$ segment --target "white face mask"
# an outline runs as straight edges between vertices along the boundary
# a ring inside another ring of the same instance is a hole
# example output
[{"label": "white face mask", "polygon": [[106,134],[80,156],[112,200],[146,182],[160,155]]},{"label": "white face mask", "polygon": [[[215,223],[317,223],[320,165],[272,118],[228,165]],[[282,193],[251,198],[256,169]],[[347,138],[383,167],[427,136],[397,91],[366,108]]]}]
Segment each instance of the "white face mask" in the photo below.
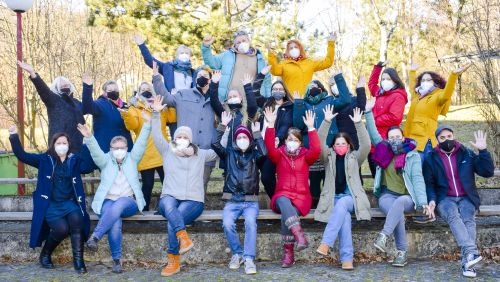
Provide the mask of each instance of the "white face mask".
[{"label": "white face mask", "polygon": [[294,57],[294,59],[299,57],[300,53],[300,50],[297,48],[292,48],[294,49],[290,49],[289,54],[293,59]]},{"label": "white face mask", "polygon": [[243,151],[247,150],[250,144],[250,141],[247,139],[237,139],[236,144],[239,148]]},{"label": "white face mask", "polygon": [[190,142],[190,141],[186,139],[178,138],[177,140],[176,138],[177,149],[185,149],[189,146]]},{"label": "white face mask", "polygon": [[293,152],[297,150],[298,149],[300,145],[299,142],[295,141],[286,141],[286,145],[287,149],[289,152]]},{"label": "white face mask", "polygon": [[427,92],[434,87],[434,82],[432,81],[424,81],[426,82],[422,82],[420,86],[421,90],[424,90],[422,91]]},{"label": "white face mask", "polygon": [[124,159],[127,153],[127,150],[123,149],[116,149],[118,150],[113,150],[112,153],[115,159],[120,161]]},{"label": "white face mask", "polygon": [[389,80],[383,80],[381,83],[381,87],[382,87],[384,91],[390,91],[395,85],[393,81]]},{"label": "white face mask", "polygon": [[179,54],[178,59],[182,62],[186,62],[190,61],[190,55],[185,53],[181,53],[183,54]]},{"label": "white face mask", "polygon": [[66,144],[57,144],[59,145],[55,145],[54,149],[56,153],[60,156],[62,155],[66,155],[69,149],[69,146]]},{"label": "white face mask", "polygon": [[241,99],[238,97],[235,97],[228,99],[227,103],[230,104],[239,104],[241,103]]},{"label": "white face mask", "polygon": [[247,53],[249,51],[250,45],[248,42],[243,42],[239,44],[237,48],[240,53]]},{"label": "white face mask", "polygon": [[339,93],[339,91],[336,84],[332,86],[331,89],[332,93],[336,95],[340,94]]}]

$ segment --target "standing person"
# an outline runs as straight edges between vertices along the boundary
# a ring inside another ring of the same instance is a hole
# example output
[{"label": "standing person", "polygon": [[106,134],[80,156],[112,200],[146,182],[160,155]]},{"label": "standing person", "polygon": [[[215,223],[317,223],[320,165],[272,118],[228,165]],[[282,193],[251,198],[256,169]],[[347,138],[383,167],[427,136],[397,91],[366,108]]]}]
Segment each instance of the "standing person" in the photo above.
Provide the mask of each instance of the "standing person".
[{"label": "standing person", "polygon": [[486,134],[480,131],[474,133],[475,142],[470,142],[473,147],[478,150],[478,154],[467,148],[455,138],[452,128],[446,125],[440,125],[435,132],[435,136],[439,144],[425,156],[423,170],[429,202],[429,216],[434,218],[434,210],[436,206],[440,216],[447,222],[458,245],[461,249],[461,266],[462,274],[467,277],[476,277],[475,265],[482,260],[476,242],[476,228],[475,215],[480,205],[480,199],[475,182],[475,174],[484,177],[493,177],[495,168],[491,155],[487,149]]},{"label": "standing person", "polygon": [[[375,65],[374,66],[368,82],[368,87],[372,96],[376,98],[375,106],[373,108],[373,115],[378,133],[382,136],[387,136],[387,131],[392,127],[399,127],[402,121],[405,106],[408,101],[407,95],[404,84],[397,73],[396,69],[386,67],[388,61],[384,62],[380,62]],[[373,177],[375,177],[376,169],[376,165],[373,161],[372,158],[374,151],[374,146],[372,146],[371,152],[368,158],[369,166]]]},{"label": "standing person", "polygon": [[357,220],[371,220],[370,203],[362,185],[359,169],[370,151],[370,142],[368,134],[361,120],[362,112],[358,107],[354,109],[351,119],[355,126],[360,142],[359,150],[355,150],[353,141],[348,133],[340,132],[335,135],[333,148],[326,146],[326,139],[328,134],[329,124],[335,116],[332,107],[328,106],[325,110],[325,118],[319,130],[319,135],[322,147],[322,151],[320,159],[326,168],[326,181],[315,214],[315,220],[327,223],[320,245],[316,251],[321,254],[327,256],[330,248],[332,248],[338,235],[339,243],[340,260],[344,270],[352,270],[354,253],[352,238],[351,213],[355,212]]},{"label": "standing person", "polygon": [[160,212],[167,220],[168,247],[167,252],[168,264],[161,272],[161,276],[170,276],[180,271],[180,255],[185,253],[195,246],[187,234],[186,225],[190,224],[202,214],[204,207],[204,198],[205,194],[203,173],[207,162],[215,161],[217,156],[213,150],[202,149],[193,143],[193,134],[190,128],[186,126],[179,126],[175,132],[172,141],[168,142],[161,133],[162,124],[160,120],[160,114],[165,106],[162,97],[158,95],[152,105],[153,113],[153,138],[155,146],[161,154],[164,162],[165,177],[159,204]]},{"label": "standing person", "polygon": [[[260,158],[266,155],[266,151],[263,139],[260,133],[260,124],[257,122],[252,124],[252,133],[245,125],[239,125],[234,132],[234,145],[225,147],[220,143],[232,116],[229,112],[223,112],[221,122],[217,130],[217,140],[212,146],[214,150],[220,158],[226,160],[226,175],[223,190],[223,194],[222,199],[226,201],[223,212],[223,226],[224,232],[232,253],[232,257],[228,267],[231,269],[238,269],[242,263],[245,263],[245,274],[256,274],[257,272],[254,262],[256,254],[257,234],[257,219],[259,211],[258,195],[259,191],[259,175],[257,163]],[[245,233],[244,248],[242,249],[236,229],[236,221],[242,215],[245,220]]]},{"label": "standing person", "polygon": [[315,72],[330,68],[333,64],[334,60],[334,53],[336,37],[335,33],[331,33],[327,40],[328,40],[328,44],[327,53],[324,59],[320,60],[311,59],[306,55],[305,50],[301,42],[297,40],[289,40],[287,43],[282,62],[278,62],[277,56],[274,51],[272,51],[269,45],[267,45],[268,53],[268,62],[272,67],[270,71],[272,75],[281,76],[286,86],[291,93],[299,92],[301,98],[306,95],[306,90],[308,85],[312,79]]},{"label": "standing person", "polygon": [[[56,77],[49,88],[42,79],[39,74],[35,72],[32,66],[26,63],[18,61],[18,66],[30,74],[30,79],[34,85],[42,101],[47,108],[48,122],[48,140],[52,140],[53,136],[58,133],[63,132],[67,133],[72,144],[70,153],[79,153],[82,147],[83,137],[77,129],[77,124],[85,124],[82,111],[82,103],[73,97],[76,90],[73,84],[66,78],[61,76]],[[84,92],[92,89],[84,88]]]},{"label": "standing person", "polygon": [[447,82],[437,73],[430,71],[426,71],[422,73],[417,77],[416,75],[417,65],[412,64],[410,69],[409,76],[410,85],[409,88],[412,95],[411,105],[409,110],[404,129],[404,135],[417,140],[417,147],[423,163],[425,153],[433,150],[437,143],[433,135],[438,125],[438,116],[447,114],[458,77],[461,74],[470,67],[470,64],[463,67],[456,68],[450,75]]},{"label": "standing person", "polygon": [[[146,115],[151,116],[151,105],[153,102],[156,94],[153,88],[153,85],[147,82],[141,82],[135,96],[130,101],[130,107],[126,110],[121,111],[127,129],[135,132],[138,137],[146,121],[144,118],[143,111]],[[161,182],[163,183],[164,177],[163,161],[160,154],[154,145],[152,137],[149,135],[144,156],[140,162],[139,161],[138,169],[141,174],[142,184],[142,190],[146,203],[143,211],[150,211],[151,196],[155,180],[155,172],[158,173]],[[173,119],[172,113],[165,110],[161,114],[161,131],[165,138],[168,138],[166,124]]]},{"label": "standing person", "polygon": [[[191,60],[192,52],[190,48],[184,45],[179,45],[176,50],[175,59],[171,61],[163,62],[152,56],[148,48],[145,43],[145,40],[139,35],[135,35],[134,40],[141,52],[145,63],[152,69],[155,61],[158,66],[158,71],[164,78],[164,85],[168,92],[172,92],[174,89],[179,90],[195,88],[196,84],[196,71],[193,69]],[[174,133],[177,126],[176,120],[168,123],[170,132]],[[170,115],[175,115],[175,108],[167,108],[166,111],[168,111]]]},{"label": "standing person", "polygon": [[[164,97],[163,103],[176,109],[177,113],[177,123],[179,127],[187,127],[191,129],[192,135],[192,143],[201,149],[206,150],[211,149],[211,144],[215,141],[216,135],[214,124],[215,124],[215,116],[211,101],[211,96],[217,96],[218,83],[221,77],[220,72],[213,72],[207,67],[201,67],[197,69],[196,76],[196,86],[189,89],[180,90],[175,94],[168,92],[163,83],[160,75],[157,63],[153,63],[153,82],[155,90],[160,96]],[[210,176],[215,165],[215,160],[205,163],[203,175],[203,180],[205,191],[206,191]]]},{"label": "standing person", "polygon": [[[214,70],[221,70],[222,76],[219,86],[218,93],[219,99],[224,101],[229,98],[229,91],[234,89],[240,93],[244,93],[244,88],[240,83],[248,73],[252,77],[256,77],[259,72],[267,65],[263,55],[260,50],[252,46],[250,38],[248,33],[244,31],[239,31],[234,34],[233,46],[229,49],[218,55],[213,56],[211,46],[214,41],[213,36],[206,36],[202,42],[201,49],[204,63]],[[261,94],[265,97],[270,97],[271,75],[267,74],[261,88]]]},{"label": "standing person", "polygon": [[[296,95],[294,102],[293,118],[294,126],[302,131],[305,147],[309,147],[308,133],[307,126],[304,124],[303,119],[304,113],[309,110],[314,111],[316,118],[314,121],[314,126],[317,130],[324,119],[324,110],[327,105],[332,105],[337,112],[342,110],[351,103],[351,98],[348,91],[341,92],[338,99],[334,99],[334,97],[329,95],[322,83],[314,79],[307,88],[305,98],[302,99]],[[310,170],[309,177],[311,193],[313,202],[312,207],[316,207],[320,197],[322,184],[325,178],[325,167],[318,160],[314,165],[310,166]],[[339,132],[336,121],[332,121],[328,132],[328,136],[326,141],[328,146],[332,145],[334,135]],[[339,83],[344,83],[342,75],[339,71],[335,76],[339,81]]]},{"label": "standing person", "polygon": [[92,202],[92,209],[99,216],[99,220],[92,234],[86,244],[89,249],[96,252],[98,248],[98,242],[106,233],[108,236],[108,241],[113,261],[112,273],[122,273],[123,270],[121,261],[122,225],[122,218],[130,217],[143,210],[145,203],[139,180],[139,174],[137,170],[137,166],[144,154],[151,128],[149,118],[145,113],[144,118],[146,121],[130,153],[127,152],[129,144],[127,140],[124,136],[115,136],[110,142],[110,150],[107,154],[101,149],[96,139],[85,125],[77,125],[84,138],[85,143],[88,147],[94,163],[98,166],[101,172],[100,177],[100,183]]},{"label": "standing person", "polygon": [[299,216],[304,216],[308,214],[311,208],[311,204],[312,200],[308,181],[309,175],[309,166],[315,163],[321,153],[320,141],[314,126],[315,114],[311,111],[307,111],[304,118],[304,122],[308,128],[310,144],[309,149],[303,146],[301,130],[292,127],[288,130],[284,145],[276,149],[275,138],[275,131],[274,126],[276,117],[271,108],[265,108],[265,116],[269,126],[266,131],[265,144],[268,152],[268,156],[276,166],[277,178],[276,190],[271,202],[271,209],[275,212],[281,214],[281,231],[283,248],[282,267],[286,268],[291,266],[295,263],[294,256],[294,244],[297,243],[296,250],[299,251],[308,247],[308,242],[301,227]]},{"label": "standing person", "polygon": [[398,127],[392,127],[387,130],[386,139],[383,139],[377,130],[372,111],[374,107],[374,101],[369,101],[366,106],[366,120],[368,132],[372,143],[376,147],[373,156],[373,160],[377,166],[375,176],[373,193],[378,199],[379,208],[386,216],[385,223],[383,229],[379,234],[374,244],[376,248],[384,253],[388,253],[388,249],[386,245],[388,237],[394,234],[397,250],[392,266],[403,267],[407,264],[407,245],[404,212],[413,212],[417,209],[428,209],[425,183],[423,178],[421,160],[416,149],[416,144],[415,140],[404,137],[402,130]]},{"label": "standing person", "polygon": [[77,155],[70,153],[72,145],[70,138],[66,133],[57,133],[53,135],[46,153],[34,154],[25,152],[20,141],[16,126],[12,126],[9,130],[10,135],[9,139],[15,156],[24,163],[38,169],[36,189],[33,193],[33,214],[31,223],[30,240],[29,246],[34,249],[41,246],[43,241],[45,241],[39,257],[39,262],[43,268],[54,269],[51,256],[56,247],[70,234],[73,259],[73,266],[77,273],[82,274],[87,272],[84,260],[83,244],[88,237],[90,226],[90,219],[86,209],[85,194],[81,177],[81,173],[90,173],[92,169],[92,164],[84,161]]}]

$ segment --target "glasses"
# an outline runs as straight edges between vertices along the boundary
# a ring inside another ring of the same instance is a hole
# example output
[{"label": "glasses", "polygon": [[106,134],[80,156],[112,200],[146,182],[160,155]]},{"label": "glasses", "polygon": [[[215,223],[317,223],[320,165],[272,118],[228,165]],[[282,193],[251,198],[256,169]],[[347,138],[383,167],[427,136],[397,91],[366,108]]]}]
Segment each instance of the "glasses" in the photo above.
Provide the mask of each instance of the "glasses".
[{"label": "glasses", "polygon": [[127,150],[129,148],[125,147],[111,147],[111,150],[121,150],[119,149],[123,150]]}]

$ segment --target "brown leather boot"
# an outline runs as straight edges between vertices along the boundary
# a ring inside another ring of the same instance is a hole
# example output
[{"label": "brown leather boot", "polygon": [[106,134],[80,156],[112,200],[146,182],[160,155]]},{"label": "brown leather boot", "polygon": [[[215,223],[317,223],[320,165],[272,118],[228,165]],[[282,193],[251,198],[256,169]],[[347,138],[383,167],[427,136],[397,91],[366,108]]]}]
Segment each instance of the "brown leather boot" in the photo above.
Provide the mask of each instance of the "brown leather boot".
[{"label": "brown leather boot", "polygon": [[194,245],[187,233],[186,230],[181,230],[176,233],[177,238],[179,242],[180,247],[179,250],[179,254],[184,254],[194,247]]},{"label": "brown leather boot", "polygon": [[324,256],[328,256],[329,248],[329,246],[325,244],[320,244],[320,245],[316,251],[318,253]]},{"label": "brown leather boot", "polygon": [[347,262],[343,262],[342,265],[342,269],[345,270],[352,270],[354,269],[353,264],[353,262],[351,261],[345,261]]},{"label": "brown leather boot", "polygon": [[168,254],[167,253],[168,262],[167,266],[165,266],[161,272],[161,276],[170,276],[179,272],[180,270],[180,255]]}]

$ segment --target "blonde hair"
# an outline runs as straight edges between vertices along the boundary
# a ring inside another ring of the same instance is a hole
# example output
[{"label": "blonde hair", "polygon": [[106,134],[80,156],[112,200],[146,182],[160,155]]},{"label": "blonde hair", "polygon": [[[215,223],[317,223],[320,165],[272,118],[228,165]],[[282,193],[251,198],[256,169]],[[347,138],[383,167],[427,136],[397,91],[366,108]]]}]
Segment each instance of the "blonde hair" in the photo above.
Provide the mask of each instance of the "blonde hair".
[{"label": "blonde hair", "polygon": [[115,144],[116,142],[120,142],[120,141],[125,143],[127,146],[128,148],[128,143],[126,138],[123,136],[116,136],[112,138],[110,144],[111,145]]}]

